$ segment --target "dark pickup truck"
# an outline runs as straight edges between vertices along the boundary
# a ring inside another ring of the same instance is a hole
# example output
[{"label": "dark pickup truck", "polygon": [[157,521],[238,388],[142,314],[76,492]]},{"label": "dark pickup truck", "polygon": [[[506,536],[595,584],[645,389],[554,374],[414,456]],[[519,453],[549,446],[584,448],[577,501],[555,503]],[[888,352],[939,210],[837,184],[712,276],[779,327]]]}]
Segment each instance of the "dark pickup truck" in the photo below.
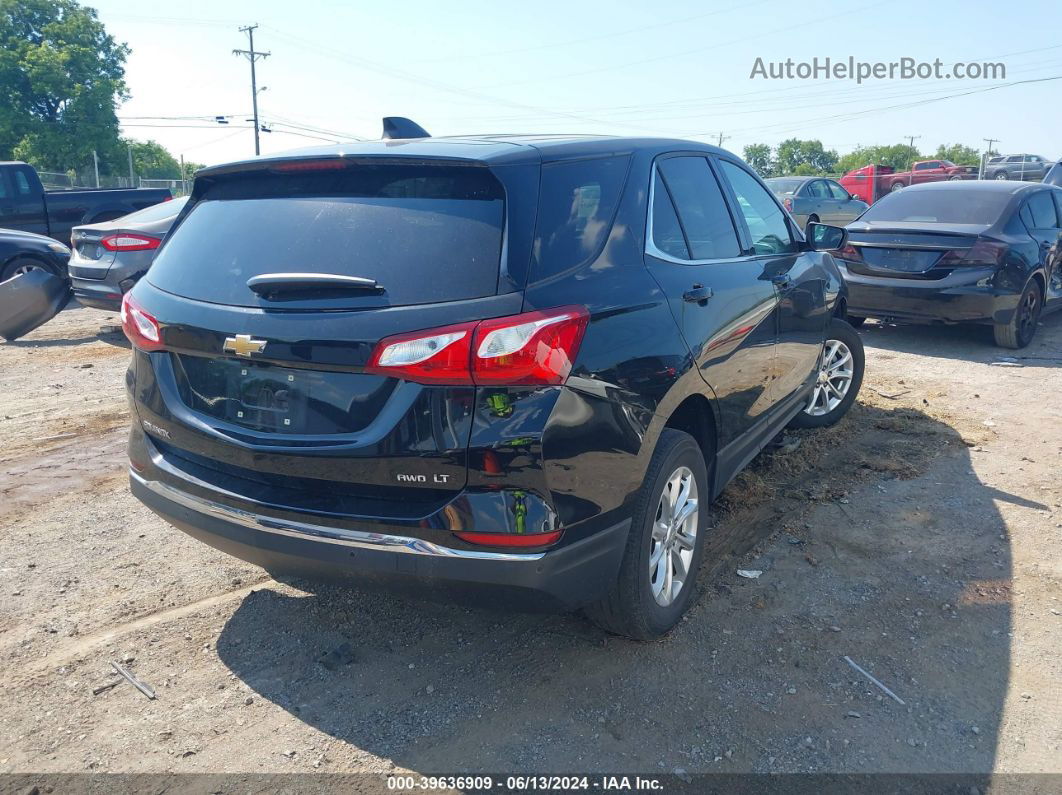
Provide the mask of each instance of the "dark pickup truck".
[{"label": "dark pickup truck", "polygon": [[21,161],[0,162],[0,227],[47,235],[68,245],[72,226],[96,223],[116,218],[172,198],[171,192],[167,189],[88,189],[45,191],[39,177],[33,167]]}]

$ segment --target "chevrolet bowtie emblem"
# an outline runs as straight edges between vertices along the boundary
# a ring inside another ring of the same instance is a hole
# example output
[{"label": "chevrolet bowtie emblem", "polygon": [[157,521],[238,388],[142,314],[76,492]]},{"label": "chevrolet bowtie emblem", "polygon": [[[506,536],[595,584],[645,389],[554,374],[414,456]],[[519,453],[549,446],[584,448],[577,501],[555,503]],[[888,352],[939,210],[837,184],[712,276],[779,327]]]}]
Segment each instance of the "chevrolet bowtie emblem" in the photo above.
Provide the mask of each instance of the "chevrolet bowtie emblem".
[{"label": "chevrolet bowtie emblem", "polygon": [[250,357],[252,354],[261,353],[267,344],[265,340],[257,340],[246,334],[238,334],[233,337],[226,338],[223,345],[223,351],[234,353],[239,356]]}]

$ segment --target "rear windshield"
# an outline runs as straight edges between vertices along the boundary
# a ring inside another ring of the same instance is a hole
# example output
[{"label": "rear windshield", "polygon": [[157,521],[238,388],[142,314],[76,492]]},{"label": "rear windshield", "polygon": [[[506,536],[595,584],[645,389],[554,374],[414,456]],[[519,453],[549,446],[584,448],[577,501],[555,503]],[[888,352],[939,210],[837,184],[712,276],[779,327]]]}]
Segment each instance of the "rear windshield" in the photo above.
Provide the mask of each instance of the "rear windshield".
[{"label": "rear windshield", "polygon": [[[217,303],[251,306],[269,304],[245,286],[250,277],[269,273],[312,272],[376,279],[385,292],[371,301],[372,305],[405,305],[485,297],[497,291],[504,222],[503,188],[487,168],[444,165],[356,165],[326,171],[248,175],[221,181],[209,187],[160,252],[149,273],[149,280],[161,289],[190,298]],[[353,294],[345,303],[362,306],[366,299]]]},{"label": "rear windshield", "polygon": [[998,220],[1013,197],[1007,192],[971,189],[922,191],[908,189],[888,194],[873,205],[861,216],[860,221],[875,222],[912,222],[991,225]]},{"label": "rear windshield", "polygon": [[769,189],[777,195],[793,195],[807,180],[797,179],[774,178],[764,180]]},{"label": "rear windshield", "polygon": [[121,218],[122,222],[139,223],[150,223],[172,217],[180,213],[187,201],[187,196],[176,199],[162,202],[129,214]]}]

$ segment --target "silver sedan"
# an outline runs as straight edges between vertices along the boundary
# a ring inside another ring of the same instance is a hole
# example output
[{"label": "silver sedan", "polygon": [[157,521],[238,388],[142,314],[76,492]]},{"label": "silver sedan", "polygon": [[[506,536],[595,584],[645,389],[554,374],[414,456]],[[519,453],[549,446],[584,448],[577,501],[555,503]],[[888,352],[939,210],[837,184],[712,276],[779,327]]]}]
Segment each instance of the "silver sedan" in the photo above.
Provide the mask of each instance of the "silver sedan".
[{"label": "silver sedan", "polygon": [[765,180],[767,186],[771,189],[802,228],[810,221],[844,227],[854,220],[868,208],[868,204],[853,196],[834,180],[817,177],[778,177]]}]

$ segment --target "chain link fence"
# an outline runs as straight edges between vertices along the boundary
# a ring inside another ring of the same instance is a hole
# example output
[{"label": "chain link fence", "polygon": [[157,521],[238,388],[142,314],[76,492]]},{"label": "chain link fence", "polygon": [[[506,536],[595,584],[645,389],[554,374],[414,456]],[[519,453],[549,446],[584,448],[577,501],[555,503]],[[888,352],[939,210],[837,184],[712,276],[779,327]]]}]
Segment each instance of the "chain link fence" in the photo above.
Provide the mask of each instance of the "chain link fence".
[{"label": "chain link fence", "polygon": [[128,176],[108,175],[101,175],[97,178],[94,170],[72,170],[65,172],[42,170],[37,171],[42,183],[47,190],[64,190],[94,188],[168,188],[175,197],[187,195],[192,188],[192,180],[168,179],[158,179],[139,177],[131,180]]}]

